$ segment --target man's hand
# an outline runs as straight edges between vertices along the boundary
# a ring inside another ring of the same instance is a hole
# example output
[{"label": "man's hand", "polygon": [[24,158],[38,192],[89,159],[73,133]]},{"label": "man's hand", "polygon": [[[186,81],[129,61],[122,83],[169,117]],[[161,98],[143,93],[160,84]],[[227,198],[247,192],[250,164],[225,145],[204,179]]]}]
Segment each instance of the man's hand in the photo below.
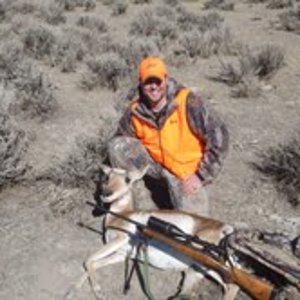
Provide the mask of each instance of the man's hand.
[{"label": "man's hand", "polygon": [[200,178],[195,174],[192,175],[186,178],[182,181],[182,187],[183,191],[187,194],[193,194],[197,193],[202,186],[202,184]]}]

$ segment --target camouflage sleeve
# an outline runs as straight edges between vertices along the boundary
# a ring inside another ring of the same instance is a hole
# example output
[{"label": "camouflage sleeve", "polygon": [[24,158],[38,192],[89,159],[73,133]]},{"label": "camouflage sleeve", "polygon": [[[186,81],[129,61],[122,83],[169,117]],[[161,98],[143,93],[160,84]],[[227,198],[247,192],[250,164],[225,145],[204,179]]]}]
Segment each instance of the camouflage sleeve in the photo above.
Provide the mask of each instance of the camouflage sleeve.
[{"label": "camouflage sleeve", "polygon": [[223,162],[228,150],[229,140],[229,134],[226,126],[217,114],[198,94],[190,93],[187,102],[187,115],[188,121],[194,134],[203,140],[205,144],[204,156],[198,167],[197,174],[204,185],[213,181],[221,169]]},{"label": "camouflage sleeve", "polygon": [[[131,117],[131,110],[132,109],[128,108],[123,115],[120,120],[118,125],[117,130],[114,136],[116,137],[119,136],[125,136],[130,137],[137,138]],[[161,165],[153,160],[150,155],[147,155],[147,159],[149,163],[149,168],[147,174],[152,177],[158,179],[162,178],[162,171],[163,169]]]},{"label": "camouflage sleeve", "polygon": [[115,136],[125,136],[136,137],[135,131],[132,122],[131,114],[131,110],[132,109],[128,108],[127,109],[123,115],[120,120],[116,131]]}]

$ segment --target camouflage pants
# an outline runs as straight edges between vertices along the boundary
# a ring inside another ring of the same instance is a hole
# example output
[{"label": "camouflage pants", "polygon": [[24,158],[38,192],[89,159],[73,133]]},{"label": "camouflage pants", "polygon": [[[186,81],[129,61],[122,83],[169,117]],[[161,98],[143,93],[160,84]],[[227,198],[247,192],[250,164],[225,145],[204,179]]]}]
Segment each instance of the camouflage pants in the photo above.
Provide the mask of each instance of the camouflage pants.
[{"label": "camouflage pants", "polygon": [[113,167],[125,169],[129,171],[132,170],[142,170],[147,165],[149,165],[147,175],[159,181],[164,181],[167,187],[172,208],[187,211],[205,216],[209,216],[209,205],[207,192],[206,188],[202,187],[192,195],[185,193],[182,188],[181,180],[153,160],[140,141],[137,139],[129,137],[116,137],[108,143],[108,153],[110,162]]}]

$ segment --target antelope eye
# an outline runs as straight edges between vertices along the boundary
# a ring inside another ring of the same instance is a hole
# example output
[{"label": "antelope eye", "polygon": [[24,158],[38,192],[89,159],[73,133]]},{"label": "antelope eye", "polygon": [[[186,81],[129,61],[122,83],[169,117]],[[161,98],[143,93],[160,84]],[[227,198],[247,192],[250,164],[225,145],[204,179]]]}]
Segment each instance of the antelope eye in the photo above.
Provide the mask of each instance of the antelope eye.
[{"label": "antelope eye", "polygon": [[130,183],[130,179],[127,175],[125,178],[125,181],[127,184]]}]

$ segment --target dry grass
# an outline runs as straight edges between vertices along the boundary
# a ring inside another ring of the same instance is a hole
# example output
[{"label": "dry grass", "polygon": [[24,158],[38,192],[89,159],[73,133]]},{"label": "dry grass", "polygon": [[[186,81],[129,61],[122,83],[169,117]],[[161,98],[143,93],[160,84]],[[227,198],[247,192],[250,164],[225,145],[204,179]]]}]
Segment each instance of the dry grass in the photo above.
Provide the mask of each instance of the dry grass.
[{"label": "dry grass", "polygon": [[285,143],[268,149],[264,152],[259,155],[259,162],[253,163],[253,167],[257,170],[266,178],[273,182],[278,192],[285,198],[293,205],[296,206],[300,204],[300,136],[298,133],[298,136]]}]

